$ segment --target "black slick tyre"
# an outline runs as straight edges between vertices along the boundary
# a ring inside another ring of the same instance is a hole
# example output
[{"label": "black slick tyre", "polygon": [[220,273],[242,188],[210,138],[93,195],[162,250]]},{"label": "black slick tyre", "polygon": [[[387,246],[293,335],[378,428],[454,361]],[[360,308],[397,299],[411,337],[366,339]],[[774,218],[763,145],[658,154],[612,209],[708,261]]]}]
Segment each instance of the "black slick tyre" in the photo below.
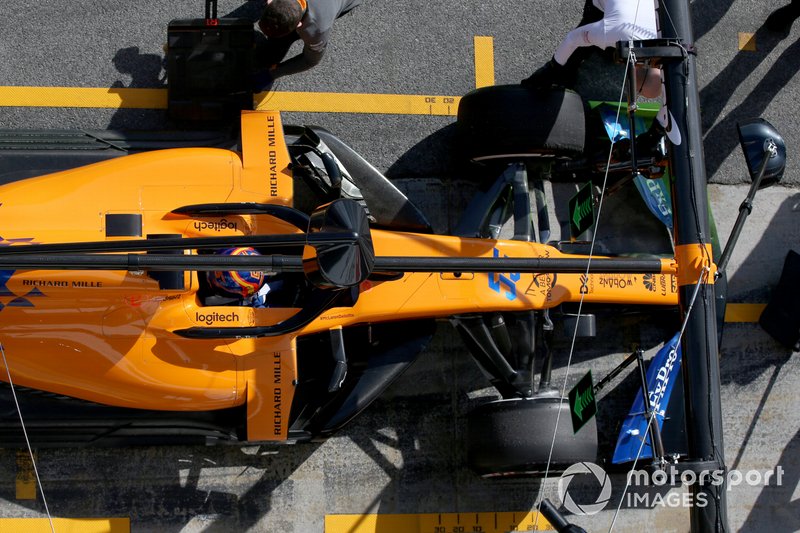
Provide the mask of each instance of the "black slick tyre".
[{"label": "black slick tyre", "polygon": [[583,154],[586,141],[586,116],[584,102],[576,92],[561,88],[539,91],[527,89],[519,85],[502,85],[477,89],[463,96],[459,104],[457,120],[457,134],[462,154],[469,160],[478,161],[497,159],[517,159],[521,157],[575,157]]},{"label": "black slick tyre", "polygon": [[510,475],[537,475],[545,472],[550,454],[554,428],[558,417],[558,429],[548,472],[562,471],[577,462],[596,461],[598,446],[596,419],[591,419],[575,435],[573,432],[568,400],[551,397],[499,400],[479,406],[467,416],[467,456],[469,467],[484,477]]}]

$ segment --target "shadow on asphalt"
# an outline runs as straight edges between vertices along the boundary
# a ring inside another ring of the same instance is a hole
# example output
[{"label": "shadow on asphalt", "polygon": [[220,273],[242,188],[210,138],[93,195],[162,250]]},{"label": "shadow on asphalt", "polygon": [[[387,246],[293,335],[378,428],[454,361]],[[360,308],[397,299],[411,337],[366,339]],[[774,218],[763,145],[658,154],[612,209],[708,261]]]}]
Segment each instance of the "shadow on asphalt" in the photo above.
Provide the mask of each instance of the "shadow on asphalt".
[{"label": "shadow on asphalt", "polygon": [[702,112],[702,125],[705,132],[704,143],[707,174],[711,180],[723,163],[739,143],[736,125],[740,121],[761,116],[775,97],[794,77],[800,68],[800,39],[791,44],[774,60],[774,64],[739,105],[729,112],[724,114],[724,118],[716,123],[734,92],[788,35],[788,30],[778,32],[771,30],[765,22],[756,32],[753,38],[758,45],[757,51],[741,50],[719,75],[700,91],[700,100]]}]

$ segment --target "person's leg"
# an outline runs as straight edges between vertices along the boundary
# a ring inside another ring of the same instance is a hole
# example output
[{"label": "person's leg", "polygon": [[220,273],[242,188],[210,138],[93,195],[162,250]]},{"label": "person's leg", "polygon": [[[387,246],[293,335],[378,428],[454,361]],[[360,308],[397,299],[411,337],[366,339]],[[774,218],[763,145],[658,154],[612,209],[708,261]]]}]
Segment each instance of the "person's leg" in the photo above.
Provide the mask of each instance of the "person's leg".
[{"label": "person's leg", "polygon": [[[604,22],[602,20],[581,26],[570,31],[554,53],[553,57],[558,64],[564,66],[581,48],[596,47],[605,48],[606,43],[604,38],[605,34]],[[590,50],[582,51],[584,54]]]},{"label": "person's leg", "polygon": [[527,78],[521,82],[523,86],[534,89],[546,88],[555,85],[573,89],[577,80],[578,69],[590,47],[595,46],[602,41],[603,29],[603,21],[601,20],[580,27],[570,31],[554,53],[553,58]]},{"label": "person's leg", "polygon": [[649,99],[654,99],[662,95],[662,69],[645,66],[637,66],[636,71],[636,84],[639,95]]},{"label": "person's leg", "polygon": [[592,23],[603,19],[604,15],[603,11],[602,11],[594,5],[592,0],[587,0],[584,7],[582,18],[577,27]]},{"label": "person's leg", "polygon": [[[570,72],[575,72],[573,77],[577,77],[577,72],[580,66],[583,62],[592,52],[591,47],[578,47],[564,64]],[[594,6],[592,0],[587,0],[584,9],[582,18],[577,27],[586,26],[603,20],[604,14],[601,10]]]},{"label": "person's leg", "polygon": [[585,42],[585,32],[591,28],[596,32],[602,31],[602,20],[604,15],[602,11],[594,6],[592,0],[586,0],[581,21],[574,30],[570,31],[554,53],[553,58],[544,65],[535,71],[532,75],[521,82],[523,86],[530,88],[541,88],[556,85],[572,88],[575,84],[579,67],[592,50],[588,47],[592,45]]}]

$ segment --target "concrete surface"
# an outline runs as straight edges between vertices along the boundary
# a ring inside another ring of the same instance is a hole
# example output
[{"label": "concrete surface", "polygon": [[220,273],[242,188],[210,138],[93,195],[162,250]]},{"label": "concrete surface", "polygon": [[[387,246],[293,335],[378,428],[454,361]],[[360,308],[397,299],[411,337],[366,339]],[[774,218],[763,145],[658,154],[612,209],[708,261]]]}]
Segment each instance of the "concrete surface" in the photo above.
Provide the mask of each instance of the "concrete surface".
[{"label": "concrete surface", "polygon": [[[555,495],[557,480],[482,480],[464,467],[463,414],[486,385],[448,324],[442,323],[433,344],[418,363],[357,421],[326,443],[289,447],[153,448],[110,450],[42,450],[37,461],[52,514],[65,517],[130,516],[134,531],[322,531],[325,514],[526,511],[533,508],[538,494]],[[786,34],[770,33],[762,24],[778,3],[743,0],[696,0],[692,5],[699,50],[698,65],[711,201],[722,236],[728,233],[744,195],[746,174],[734,132],[735,121],[757,115],[769,119],[784,136],[789,150],[787,186],[763,191],[730,266],[730,302],[766,303],[788,249],[800,249],[800,175],[794,156],[800,135],[797,104],[800,22]],[[366,0],[363,6],[337,23],[328,56],[314,71],[281,80],[275,90],[460,95],[474,87],[472,40],[475,35],[493,35],[496,83],[515,83],[548,58],[559,40],[580,19],[581,1],[540,0],[536,2],[411,0],[395,4]],[[203,2],[193,0],[116,2],[10,0],[5,2],[0,30],[0,86],[162,87],[161,54],[169,19],[201,15]],[[753,323],[727,324],[721,354],[726,464],[739,470],[783,468],[782,486],[732,487],[727,496],[731,530],[780,532],[800,530],[800,416],[795,406],[800,379],[798,360]],[[469,195],[469,187],[452,174],[452,117],[286,113],[285,122],[325,125],[394,179],[442,230],[452,227]],[[164,124],[162,111],[2,107],[0,128],[157,128]],[[601,321],[602,337],[580,342],[569,374],[574,381],[590,367],[596,376],[613,367],[636,341],[655,346],[667,333],[662,323],[629,320]],[[688,531],[687,508],[630,508],[621,494],[624,477],[614,474],[610,507],[592,519],[575,518],[590,531],[608,530],[618,503],[624,507],[614,525],[614,531]],[[0,450],[0,517],[43,516],[42,500],[15,499],[16,451]],[[598,419],[606,452],[614,441],[619,416],[626,411],[636,383],[629,374],[604,396]],[[619,94],[615,67],[598,55],[583,69],[579,89],[586,97],[616,99]],[[221,0],[220,14],[255,15],[258,3]],[[569,343],[562,339],[557,345],[557,376],[562,375]],[[755,34],[755,51],[739,51],[740,33]]]}]

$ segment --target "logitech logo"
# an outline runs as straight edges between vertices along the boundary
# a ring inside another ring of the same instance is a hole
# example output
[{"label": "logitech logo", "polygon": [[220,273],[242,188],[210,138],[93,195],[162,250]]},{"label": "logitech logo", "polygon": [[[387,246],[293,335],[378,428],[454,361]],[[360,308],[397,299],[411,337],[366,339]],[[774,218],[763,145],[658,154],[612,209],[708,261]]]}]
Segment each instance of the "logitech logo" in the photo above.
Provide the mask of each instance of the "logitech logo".
[{"label": "logitech logo", "polygon": [[210,326],[216,322],[239,322],[239,317],[235,312],[227,313],[212,312],[208,313],[197,313],[196,314],[196,321]]},{"label": "logitech logo", "polygon": [[237,230],[237,223],[229,221],[223,218],[218,221],[195,221],[193,225],[196,230],[201,231],[205,230],[209,230],[217,232],[230,229],[233,230]]}]

